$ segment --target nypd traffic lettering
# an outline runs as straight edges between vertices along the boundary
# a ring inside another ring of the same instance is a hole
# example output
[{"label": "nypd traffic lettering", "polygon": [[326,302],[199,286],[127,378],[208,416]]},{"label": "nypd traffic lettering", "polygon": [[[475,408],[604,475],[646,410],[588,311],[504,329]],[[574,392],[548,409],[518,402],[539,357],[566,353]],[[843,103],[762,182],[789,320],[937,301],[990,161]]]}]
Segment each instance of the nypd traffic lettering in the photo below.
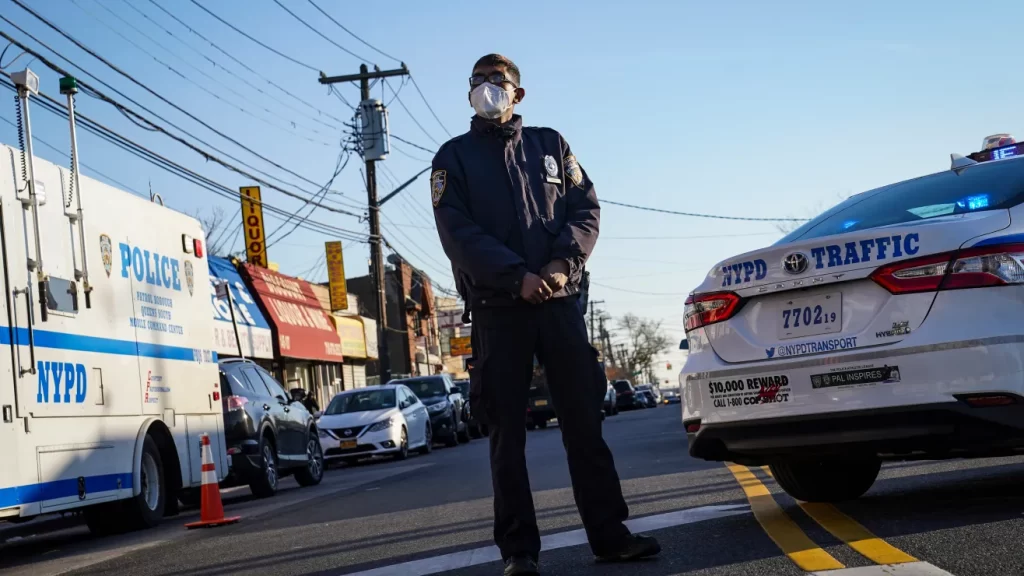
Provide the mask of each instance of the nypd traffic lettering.
[{"label": "nypd traffic lettering", "polygon": [[[38,386],[36,399],[37,403],[84,403],[88,388],[86,369],[84,365],[65,362],[37,361]],[[52,398],[50,394],[52,384]]]},{"label": "nypd traffic lettering", "polygon": [[136,247],[132,247],[125,243],[119,243],[121,263],[121,276],[128,279],[130,271],[137,282],[144,282],[151,285],[181,291],[181,284],[179,276],[180,265],[178,260],[170,257]]},{"label": "nypd traffic lettering", "polygon": [[842,266],[916,255],[919,251],[919,236],[916,232],[904,235],[895,235],[836,244],[815,247],[810,250],[816,269],[830,268]]},{"label": "nypd traffic lettering", "polygon": [[756,280],[761,280],[765,278],[767,274],[767,265],[765,261],[761,259],[743,262],[722,266],[723,281],[722,287],[742,284]]}]

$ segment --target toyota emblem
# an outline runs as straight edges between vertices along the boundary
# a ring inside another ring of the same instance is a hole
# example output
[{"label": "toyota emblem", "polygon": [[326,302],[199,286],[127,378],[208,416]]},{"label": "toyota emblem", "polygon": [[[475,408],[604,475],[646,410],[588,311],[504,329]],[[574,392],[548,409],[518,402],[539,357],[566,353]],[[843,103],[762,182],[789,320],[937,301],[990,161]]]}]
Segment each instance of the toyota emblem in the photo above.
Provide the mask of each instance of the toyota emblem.
[{"label": "toyota emblem", "polygon": [[786,256],[783,261],[783,266],[786,272],[790,274],[796,275],[804,273],[808,267],[808,259],[804,254],[797,252]]}]

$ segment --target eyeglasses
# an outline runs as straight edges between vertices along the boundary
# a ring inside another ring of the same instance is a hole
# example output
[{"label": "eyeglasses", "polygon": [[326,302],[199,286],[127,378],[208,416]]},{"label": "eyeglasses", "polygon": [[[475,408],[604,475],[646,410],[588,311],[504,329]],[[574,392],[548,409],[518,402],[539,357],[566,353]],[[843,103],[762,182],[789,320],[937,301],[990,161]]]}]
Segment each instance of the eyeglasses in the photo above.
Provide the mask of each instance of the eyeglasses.
[{"label": "eyeglasses", "polygon": [[488,75],[478,74],[471,76],[469,79],[470,86],[474,88],[486,82],[496,85],[500,85],[504,83],[509,83],[514,87],[518,88],[515,82],[508,78],[504,73],[499,72],[495,72]]}]

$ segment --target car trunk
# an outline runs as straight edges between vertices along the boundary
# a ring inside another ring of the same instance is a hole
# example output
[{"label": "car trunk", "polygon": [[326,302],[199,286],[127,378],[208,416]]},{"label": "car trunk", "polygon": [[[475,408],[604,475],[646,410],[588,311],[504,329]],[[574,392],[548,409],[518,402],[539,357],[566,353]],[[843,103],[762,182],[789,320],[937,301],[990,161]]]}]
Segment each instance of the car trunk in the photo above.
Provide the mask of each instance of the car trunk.
[{"label": "car trunk", "polygon": [[703,328],[713,350],[724,362],[735,363],[770,360],[874,346],[891,346],[920,328],[927,318],[936,292],[893,295],[869,276],[880,267],[891,263],[955,250],[971,239],[1009,226],[1009,211],[1001,209],[933,218],[780,244],[730,259],[713,268],[695,295],[718,292],[733,292],[743,298],[738,312],[728,319]]}]

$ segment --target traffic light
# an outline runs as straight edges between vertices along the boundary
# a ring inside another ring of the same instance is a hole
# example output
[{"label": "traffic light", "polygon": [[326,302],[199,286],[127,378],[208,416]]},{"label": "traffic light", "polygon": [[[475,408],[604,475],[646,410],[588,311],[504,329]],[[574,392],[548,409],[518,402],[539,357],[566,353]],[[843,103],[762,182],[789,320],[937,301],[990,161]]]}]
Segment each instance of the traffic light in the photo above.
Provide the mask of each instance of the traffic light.
[{"label": "traffic light", "polygon": [[666,368],[667,370],[671,370],[672,368],[672,366],[670,362],[667,362],[666,364]]}]

